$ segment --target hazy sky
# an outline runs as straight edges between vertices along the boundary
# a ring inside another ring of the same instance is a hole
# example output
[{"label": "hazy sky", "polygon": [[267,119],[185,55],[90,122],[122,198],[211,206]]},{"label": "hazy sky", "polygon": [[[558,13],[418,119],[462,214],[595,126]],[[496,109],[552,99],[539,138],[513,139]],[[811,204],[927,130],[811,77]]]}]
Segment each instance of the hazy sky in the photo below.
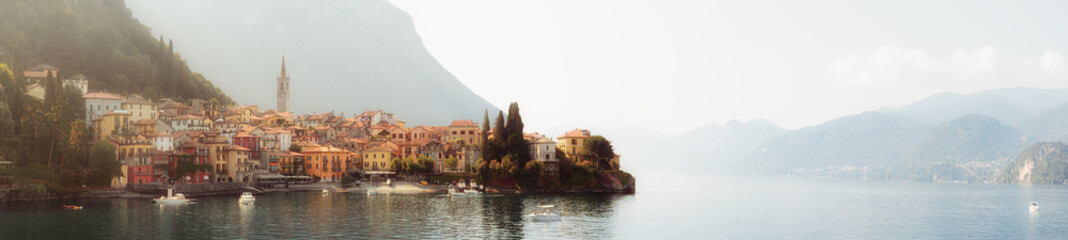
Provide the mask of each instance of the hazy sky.
[{"label": "hazy sky", "polygon": [[886,2],[826,1],[778,2],[758,1],[431,1],[391,0],[414,17],[418,32],[432,55],[475,92],[502,108],[512,101],[520,101],[528,128],[542,129],[561,124],[581,125],[620,119],[666,132],[682,132],[710,123],[724,123],[732,119],[766,118],[790,130],[813,125],[841,116],[888,106],[901,106],[937,92],[973,93],[980,90],[1009,87],[1062,88],[1068,86],[1068,67],[1065,62],[1068,40],[1064,26],[1068,19],[1066,2],[940,1],[890,1]]}]

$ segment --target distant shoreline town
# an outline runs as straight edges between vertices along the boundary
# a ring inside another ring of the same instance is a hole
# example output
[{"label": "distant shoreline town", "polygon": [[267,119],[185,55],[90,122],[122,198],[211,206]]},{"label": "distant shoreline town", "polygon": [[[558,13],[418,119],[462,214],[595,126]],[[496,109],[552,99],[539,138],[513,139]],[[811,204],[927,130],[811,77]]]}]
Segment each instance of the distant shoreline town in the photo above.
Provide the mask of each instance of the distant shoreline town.
[{"label": "distant shoreline town", "polygon": [[[614,154],[609,142],[585,129],[576,129],[554,138],[537,133],[523,132],[517,104],[509,110],[507,124],[501,111],[494,128],[490,128],[488,111],[482,127],[473,120],[455,120],[443,126],[408,125],[398,115],[377,109],[349,115],[331,112],[294,116],[289,110],[289,80],[283,59],[278,81],[278,110],[261,111],[257,105],[225,106],[213,100],[191,99],[185,102],[170,98],[162,98],[156,101],[134,94],[123,95],[88,91],[89,80],[80,75],[62,81],[63,86],[80,90],[84,101],[84,122],[90,142],[106,142],[114,152],[114,160],[120,163],[121,173],[116,171],[108,186],[114,190],[142,184],[181,184],[240,183],[248,187],[271,188],[303,183],[349,183],[360,180],[395,178],[399,176],[457,176],[480,180],[486,187],[520,188],[574,190],[573,186],[596,186],[601,172],[619,172],[619,156]],[[27,83],[25,94],[46,102],[49,84],[59,85],[57,67],[40,65],[22,73]],[[560,179],[562,166],[566,175],[572,175],[575,168],[581,168],[588,176],[576,183],[574,179]],[[604,151],[593,153],[585,144],[592,138],[598,138],[599,144],[607,145],[608,158]],[[5,159],[0,165],[11,167],[17,164]],[[55,172],[49,159],[49,171]],[[524,147],[520,150],[515,141]],[[509,135],[497,134],[507,131]]]}]

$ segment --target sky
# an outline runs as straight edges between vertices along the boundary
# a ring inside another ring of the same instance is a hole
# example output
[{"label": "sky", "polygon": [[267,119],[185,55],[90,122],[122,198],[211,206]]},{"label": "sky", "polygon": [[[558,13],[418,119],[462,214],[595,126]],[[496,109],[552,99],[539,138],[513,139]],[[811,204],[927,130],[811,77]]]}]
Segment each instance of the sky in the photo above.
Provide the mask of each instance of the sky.
[{"label": "sky", "polygon": [[[1068,88],[1068,32],[1061,26],[1068,21],[1068,2],[1046,1],[1025,2],[981,1],[701,1],[679,0],[653,1],[557,1],[454,1],[390,0],[412,17],[417,31],[430,54],[465,85],[502,110],[512,102],[519,102],[527,130],[553,133],[574,127],[595,129],[606,124],[643,127],[667,134],[680,134],[705,125],[763,118],[790,130],[813,126],[839,117],[887,107],[900,107],[938,92],[973,93],[982,90],[1013,87]],[[236,71],[217,63],[219,43],[242,41],[204,37],[228,34],[202,30],[205,19],[171,18],[161,16],[194,16],[212,5],[202,3],[173,11],[193,11],[186,15],[163,12],[168,5],[154,1],[127,0],[135,16],[152,29],[155,35],[173,37],[177,47],[195,71],[200,71],[241,104],[275,105],[272,95],[240,88],[241,84],[212,73]],[[279,51],[264,51],[246,61],[263,60],[265,69],[236,69],[259,76],[250,79],[274,79]],[[244,21],[266,21],[256,10],[270,4],[259,3],[248,6],[248,12],[234,12],[232,18]],[[293,71],[301,70],[300,54],[289,49]],[[244,44],[265,49],[284,44],[265,41]],[[340,22],[325,29],[351,27]],[[231,7],[239,2],[215,3]]]},{"label": "sky", "polygon": [[[708,124],[723,124],[731,120],[767,119],[789,130],[811,126],[839,117],[885,107],[904,106],[937,92],[972,93],[982,90],[1013,87],[1068,88],[1068,35],[1062,24],[1068,21],[1068,3],[1051,1],[1017,2],[991,1],[648,1],[444,1],[390,0],[411,15],[421,38],[431,54],[463,83],[495,105],[506,109],[508,102],[519,101],[527,128],[544,129],[562,125],[582,126],[607,121],[622,121],[668,133],[681,133]],[[521,86],[522,91],[500,91]]]}]

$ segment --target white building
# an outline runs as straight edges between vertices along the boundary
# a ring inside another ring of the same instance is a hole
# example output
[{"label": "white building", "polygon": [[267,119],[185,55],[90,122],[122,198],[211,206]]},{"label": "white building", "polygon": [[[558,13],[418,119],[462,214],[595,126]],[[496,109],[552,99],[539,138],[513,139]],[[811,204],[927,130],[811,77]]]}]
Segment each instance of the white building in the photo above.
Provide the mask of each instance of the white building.
[{"label": "white building", "polygon": [[556,142],[550,138],[540,134],[534,133],[529,141],[528,145],[531,156],[531,160],[541,162],[543,163],[545,167],[544,171],[547,172],[554,173],[558,171],[558,160],[555,155],[556,153]]},{"label": "white building", "polygon": [[92,93],[84,94],[83,97],[85,99],[86,109],[86,119],[85,119],[87,126],[91,125],[93,119],[98,118],[104,114],[113,110],[120,110],[123,100],[121,96],[114,94],[102,92],[98,92],[96,93]]},{"label": "white building", "polygon": [[83,95],[88,94],[88,79],[83,75],[77,75],[67,79],[63,79],[63,87],[72,86],[80,90]]},{"label": "white building", "polygon": [[174,131],[195,130],[201,131],[205,131],[210,129],[210,124],[204,121],[208,121],[202,117],[194,115],[182,115],[175,118],[171,121],[171,126]]},{"label": "white building", "polygon": [[170,151],[174,150],[175,145],[173,139],[173,134],[166,132],[160,132],[152,138],[153,148],[160,151]]}]

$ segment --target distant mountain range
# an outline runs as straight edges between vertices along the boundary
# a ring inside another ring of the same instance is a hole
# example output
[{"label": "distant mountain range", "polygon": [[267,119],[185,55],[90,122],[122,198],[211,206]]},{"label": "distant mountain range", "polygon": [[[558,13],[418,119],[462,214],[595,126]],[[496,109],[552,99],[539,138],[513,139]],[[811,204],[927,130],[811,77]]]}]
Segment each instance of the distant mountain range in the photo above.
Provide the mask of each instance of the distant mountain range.
[{"label": "distant mountain range", "polygon": [[1025,147],[1041,141],[1068,141],[1068,89],[1049,90],[1022,88],[983,91],[972,94],[939,93],[900,108],[889,108],[841,117],[816,126],[789,131],[762,120],[745,123],[732,122],[726,126],[710,125],[649,145],[640,153],[641,167],[652,170],[678,170],[702,172],[724,172],[919,181],[969,182],[992,182],[1020,155]]}]

